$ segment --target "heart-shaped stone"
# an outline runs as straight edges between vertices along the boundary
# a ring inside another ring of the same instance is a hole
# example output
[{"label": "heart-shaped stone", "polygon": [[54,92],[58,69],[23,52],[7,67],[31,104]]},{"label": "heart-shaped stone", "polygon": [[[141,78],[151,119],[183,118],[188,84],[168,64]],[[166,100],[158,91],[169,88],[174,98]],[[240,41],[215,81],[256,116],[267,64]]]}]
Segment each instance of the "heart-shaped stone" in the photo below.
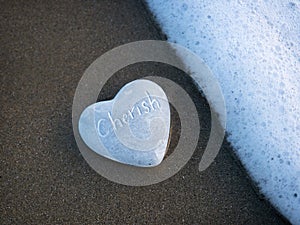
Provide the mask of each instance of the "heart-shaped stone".
[{"label": "heart-shaped stone", "polygon": [[79,132],[83,140],[88,147],[100,155],[121,163],[142,167],[151,167],[159,165],[163,159],[167,149],[170,130],[170,109],[168,100],[166,95],[161,87],[155,83],[149,80],[139,79],[126,84],[118,93],[113,100],[98,102],[87,107],[82,113],[79,120]]}]

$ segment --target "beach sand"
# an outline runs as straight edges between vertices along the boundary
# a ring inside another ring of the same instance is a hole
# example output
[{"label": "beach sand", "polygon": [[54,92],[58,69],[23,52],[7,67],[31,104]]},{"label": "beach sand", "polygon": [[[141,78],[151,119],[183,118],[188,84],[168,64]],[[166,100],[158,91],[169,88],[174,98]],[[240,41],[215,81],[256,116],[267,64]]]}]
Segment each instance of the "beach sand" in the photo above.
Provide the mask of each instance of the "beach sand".
[{"label": "beach sand", "polygon": [[[165,39],[142,2],[138,1],[14,1],[1,1],[0,28],[1,59],[0,64],[1,124],[1,137],[0,224],[285,224],[286,222],[257,191],[240,165],[233,155],[230,146],[225,142],[214,163],[203,173],[198,172],[198,165],[208,139],[210,115],[209,108],[190,78],[186,74],[171,67],[157,63],[141,63],[123,69],[113,76],[99,95],[99,100],[111,99],[122,86],[132,80],[151,75],[162,75],[180,83],[192,97],[197,107],[201,124],[201,130],[199,144],[192,158],[180,172],[166,181],[151,186],[139,187],[124,186],[110,181],[95,172],[82,157],[74,139],[72,127],[72,102],[76,87],[86,68],[98,57],[112,48],[129,42],[148,39],[161,40]],[[171,148],[176,145],[180,132],[180,123],[175,113],[173,118]]]}]

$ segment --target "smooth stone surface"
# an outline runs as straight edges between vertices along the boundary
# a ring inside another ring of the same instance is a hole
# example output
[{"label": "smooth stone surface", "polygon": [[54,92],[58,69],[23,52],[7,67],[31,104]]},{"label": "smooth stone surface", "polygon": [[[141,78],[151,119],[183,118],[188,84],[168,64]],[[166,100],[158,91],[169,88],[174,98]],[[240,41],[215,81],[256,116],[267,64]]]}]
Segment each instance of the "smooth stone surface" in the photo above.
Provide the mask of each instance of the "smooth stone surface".
[{"label": "smooth stone surface", "polygon": [[126,84],[118,93],[113,100],[98,102],[87,107],[82,113],[79,120],[79,132],[83,140],[87,145],[91,149],[100,155],[121,163],[142,167],[151,167],[159,165],[163,159],[167,149],[170,130],[170,109],[168,100],[166,95],[161,87],[155,83],[149,80],[139,79]]}]

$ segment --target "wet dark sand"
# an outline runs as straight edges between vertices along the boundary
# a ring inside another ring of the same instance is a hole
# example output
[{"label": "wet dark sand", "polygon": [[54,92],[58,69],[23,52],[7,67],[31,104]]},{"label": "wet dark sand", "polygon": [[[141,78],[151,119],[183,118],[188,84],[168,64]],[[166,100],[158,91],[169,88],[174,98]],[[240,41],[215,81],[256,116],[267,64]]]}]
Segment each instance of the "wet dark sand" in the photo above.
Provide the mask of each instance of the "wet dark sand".
[{"label": "wet dark sand", "polygon": [[[122,85],[134,79],[150,75],[162,75],[178,82],[192,95],[199,113],[202,128],[198,147],[189,163],[175,176],[159,184],[143,187],[130,187],[111,182],[93,171],[82,157],[73,137],[71,115],[72,101],[77,84],[86,68],[99,56],[114,47],[133,41],[148,39],[165,39],[140,1],[8,1],[2,0],[0,9],[1,79],[1,108],[1,133],[0,222],[2,224],[197,224],[282,224],[286,223],[266,201],[258,194],[242,168],[233,156],[230,147],[225,143],[214,163],[203,173],[198,172],[198,165],[209,134],[209,107],[188,77],[181,72],[171,67],[155,63],[142,63],[124,69],[116,74],[107,84],[99,96],[99,100],[112,98]],[[175,147],[180,131],[180,124],[175,112],[173,120],[173,132],[171,147]]]}]

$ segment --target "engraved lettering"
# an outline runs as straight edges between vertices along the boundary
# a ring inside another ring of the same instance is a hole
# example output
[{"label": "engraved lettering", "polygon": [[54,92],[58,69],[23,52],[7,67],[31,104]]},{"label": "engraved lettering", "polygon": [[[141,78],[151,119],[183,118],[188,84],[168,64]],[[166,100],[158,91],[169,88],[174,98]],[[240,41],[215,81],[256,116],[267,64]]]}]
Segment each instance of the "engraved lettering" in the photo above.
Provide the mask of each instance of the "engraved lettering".
[{"label": "engraved lettering", "polygon": [[142,103],[142,106],[145,111],[143,112],[148,113],[150,112],[150,108],[146,102],[144,100]]},{"label": "engraved lettering", "polygon": [[137,106],[136,106],[138,113],[141,117],[142,114],[140,108]]},{"label": "engraved lettering", "polygon": [[128,124],[128,115],[127,114],[123,114],[123,118],[122,119],[123,123]]},{"label": "engraved lettering", "polygon": [[160,108],[160,104],[159,103],[156,99],[152,99],[150,94],[147,92],[146,91],[149,103],[149,105],[150,105],[152,110],[155,110],[154,105],[156,103],[158,110]]},{"label": "engraved lettering", "polygon": [[133,112],[135,107],[134,105],[131,110],[128,110],[129,116],[130,114],[131,119],[135,119],[134,118]]},{"label": "engraved lettering", "polygon": [[[159,101],[155,98],[152,97],[149,92],[145,91],[147,99],[143,101],[142,101],[140,105],[135,105],[125,113],[123,114],[121,118],[116,118],[114,119],[111,114],[111,112],[108,112],[108,117],[112,126],[114,130],[116,130],[120,127],[121,129],[124,125],[128,125],[130,122],[130,120],[134,120],[136,115],[137,116],[143,116],[143,114],[147,114],[152,112],[160,108],[161,107]],[[105,133],[105,135],[99,131],[102,137],[106,136],[109,132]],[[103,119],[99,120],[98,125],[100,128],[101,122],[104,120]]]},{"label": "engraved lettering", "polygon": [[98,122],[97,126],[99,134],[101,137],[106,137],[109,133],[109,131],[107,131],[107,132],[103,134],[101,130],[102,130],[101,127],[101,123],[105,121],[105,119],[100,119]]},{"label": "engraved lettering", "polygon": [[120,127],[123,127],[123,125],[120,119],[115,119],[115,121],[112,117],[110,112],[108,112],[108,116],[112,125],[114,130],[118,129],[117,128],[116,124],[117,125],[118,123]]}]

